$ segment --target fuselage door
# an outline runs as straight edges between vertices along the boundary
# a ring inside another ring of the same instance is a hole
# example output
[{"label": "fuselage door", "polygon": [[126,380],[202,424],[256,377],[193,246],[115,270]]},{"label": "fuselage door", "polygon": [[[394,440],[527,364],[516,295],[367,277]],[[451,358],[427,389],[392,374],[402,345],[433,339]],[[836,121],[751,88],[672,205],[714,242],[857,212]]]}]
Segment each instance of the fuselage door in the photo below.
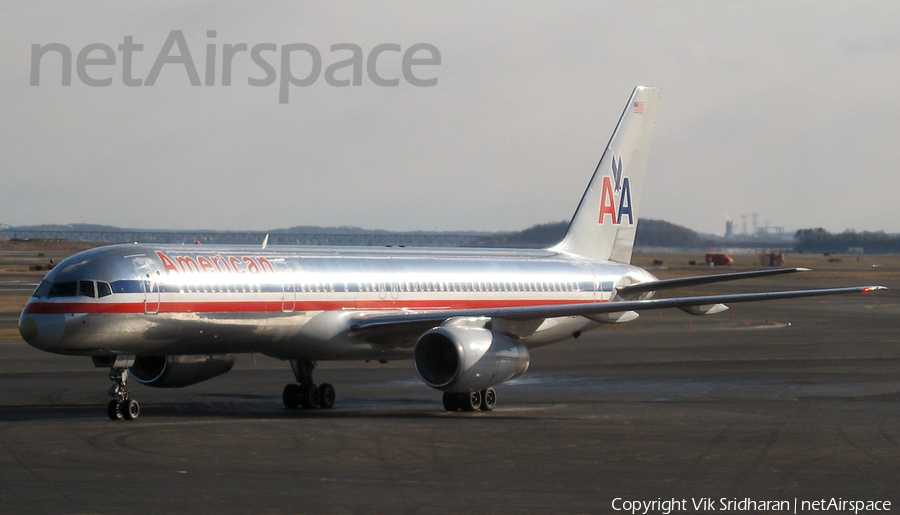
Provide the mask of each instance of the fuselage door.
[{"label": "fuselage door", "polygon": [[292,312],[295,310],[296,300],[296,285],[292,282],[287,282],[290,280],[286,278],[283,282],[282,312]]},{"label": "fuselage door", "polygon": [[592,281],[586,281],[584,286],[589,286],[593,291],[593,302],[599,302],[605,300],[604,293],[604,287],[602,275],[597,273],[597,270],[592,266],[586,266],[586,269],[590,275]]},{"label": "fuselage door", "polygon": [[159,313],[160,305],[160,273],[156,268],[152,260],[148,258],[143,254],[138,254],[125,257],[131,259],[137,276],[142,286],[143,295],[144,313],[154,315]]},{"label": "fuselage door", "polygon": [[157,275],[160,273],[158,271],[154,274],[146,274],[145,278],[142,282],[144,286],[144,310],[145,314],[155,315],[159,313],[160,305],[160,287]]},{"label": "fuselage door", "polygon": [[295,283],[291,268],[288,264],[282,261],[275,264],[282,287],[282,312],[292,312],[295,310],[297,285]]}]

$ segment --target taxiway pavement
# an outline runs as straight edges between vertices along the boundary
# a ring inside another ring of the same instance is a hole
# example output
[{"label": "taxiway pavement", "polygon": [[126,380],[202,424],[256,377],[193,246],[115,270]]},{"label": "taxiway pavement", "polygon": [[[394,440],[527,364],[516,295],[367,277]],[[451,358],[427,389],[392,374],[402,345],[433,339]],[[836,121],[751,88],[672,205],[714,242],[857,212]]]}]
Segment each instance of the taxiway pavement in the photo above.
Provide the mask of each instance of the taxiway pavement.
[{"label": "taxiway pavement", "polygon": [[900,301],[896,289],[880,294],[735,305],[730,313],[696,318],[675,310],[647,313],[638,321],[589,333],[578,339],[534,350],[530,372],[498,388],[498,409],[489,413],[447,413],[441,409],[440,394],[418,381],[411,363],[322,363],[315,381],[335,384],[338,399],[334,410],[288,410],[281,406],[281,388],[293,379],[288,364],[260,356],[242,356],[231,373],[185,389],[161,390],[130,384],[143,409],[136,422],[111,422],[105,416],[107,369],[94,369],[89,359],[49,355],[19,342],[0,343],[0,506],[5,513],[614,513],[613,500],[699,499],[812,500],[835,498],[887,500],[900,510]]}]

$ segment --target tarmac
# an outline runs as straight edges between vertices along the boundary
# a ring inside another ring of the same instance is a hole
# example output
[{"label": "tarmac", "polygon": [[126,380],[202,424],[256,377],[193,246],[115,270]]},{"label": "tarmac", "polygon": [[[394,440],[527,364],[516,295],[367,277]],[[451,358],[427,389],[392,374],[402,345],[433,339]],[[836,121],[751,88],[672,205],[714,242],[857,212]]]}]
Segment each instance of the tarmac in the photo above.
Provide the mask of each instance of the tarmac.
[{"label": "tarmac", "polygon": [[[759,513],[767,510],[722,509],[721,501],[786,501],[799,504],[822,500],[891,502],[889,513],[900,510],[900,284],[886,284],[892,291],[850,296],[740,304],[723,314],[695,318],[677,310],[644,313],[639,321],[594,330],[577,339],[533,350],[531,368],[524,376],[497,387],[498,405],[494,412],[448,413],[441,408],[441,395],[418,380],[411,363],[321,363],[314,380],[335,384],[338,400],[333,410],[288,410],[281,405],[281,388],[293,379],[289,364],[261,356],[242,355],[231,373],[184,389],[165,390],[129,384],[143,411],[138,420],[113,422],[105,416],[109,371],[92,367],[90,359],[46,354],[19,342],[0,343],[0,506],[4,514],[113,513],[629,513],[627,501],[655,502],[646,513],[665,513],[663,500],[685,501],[670,512],[714,513],[692,504],[711,498],[718,513]],[[886,283],[873,278],[835,280],[832,275],[715,285],[702,293]]]}]

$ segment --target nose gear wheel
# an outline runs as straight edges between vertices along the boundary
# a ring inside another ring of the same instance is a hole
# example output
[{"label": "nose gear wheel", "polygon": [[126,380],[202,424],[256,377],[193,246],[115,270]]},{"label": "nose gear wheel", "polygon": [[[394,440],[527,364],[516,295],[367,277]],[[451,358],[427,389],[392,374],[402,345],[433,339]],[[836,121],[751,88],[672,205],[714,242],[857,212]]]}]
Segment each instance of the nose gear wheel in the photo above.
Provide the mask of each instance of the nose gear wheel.
[{"label": "nose gear wheel", "polygon": [[130,398],[127,388],[128,368],[111,368],[109,378],[116,383],[108,390],[108,395],[113,398],[107,405],[107,415],[112,420],[132,420],[137,419],[140,413],[140,405],[137,400]]}]

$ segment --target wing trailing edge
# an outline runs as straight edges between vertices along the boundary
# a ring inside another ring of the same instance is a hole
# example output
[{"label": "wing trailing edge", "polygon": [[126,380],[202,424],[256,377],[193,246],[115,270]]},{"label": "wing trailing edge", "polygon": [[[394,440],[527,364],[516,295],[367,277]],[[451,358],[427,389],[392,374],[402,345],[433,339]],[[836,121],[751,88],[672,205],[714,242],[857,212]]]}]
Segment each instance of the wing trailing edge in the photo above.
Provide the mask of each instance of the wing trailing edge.
[{"label": "wing trailing edge", "polygon": [[632,299],[642,293],[652,292],[691,286],[746,279],[811,271],[809,268],[781,268],[775,269],[698,276],[661,280],[630,285],[617,288],[617,294],[624,299]]}]

